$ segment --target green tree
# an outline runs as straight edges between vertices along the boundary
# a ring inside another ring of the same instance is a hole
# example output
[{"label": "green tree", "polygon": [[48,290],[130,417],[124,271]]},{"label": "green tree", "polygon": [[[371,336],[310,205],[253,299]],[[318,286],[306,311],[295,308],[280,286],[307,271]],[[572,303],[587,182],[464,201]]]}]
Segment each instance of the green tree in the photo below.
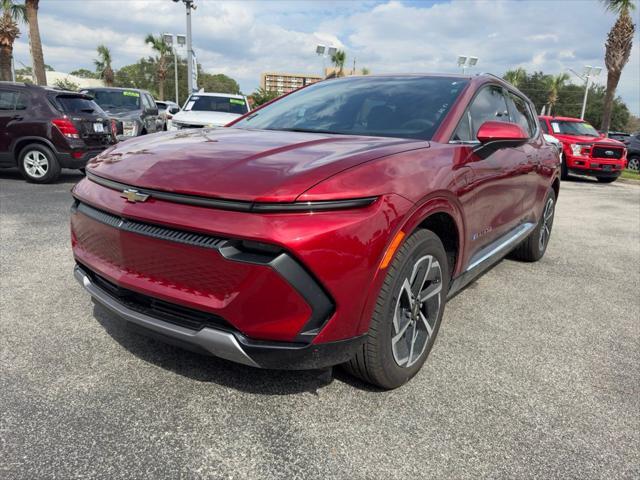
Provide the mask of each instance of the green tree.
[{"label": "green tree", "polygon": [[560,92],[569,80],[569,75],[565,73],[561,73],[556,75],[547,76],[545,82],[548,93],[547,101],[548,109],[546,113],[551,114],[558,100]]},{"label": "green tree", "polygon": [[114,79],[114,86],[120,87],[137,88],[148,90],[155,96],[157,96],[157,83],[155,82],[156,74],[156,62],[151,58],[141,58],[138,62],[121,67],[115,74]]},{"label": "green tree", "polygon": [[145,43],[149,44],[158,55],[155,59],[158,82],[158,96],[160,101],[164,101],[164,91],[165,81],[167,74],[167,60],[172,51],[171,47],[167,44],[162,36],[155,37],[149,33],[145,39]]},{"label": "green tree", "polygon": [[13,47],[15,41],[20,35],[20,31],[17,24],[25,20],[25,8],[24,4],[17,4],[12,0],[0,0],[0,4],[2,12],[0,19],[0,80],[8,81],[12,81],[12,69]]},{"label": "green tree", "polygon": [[607,84],[603,115],[601,125],[601,131],[609,132],[615,92],[623,69],[628,61],[632,48],[632,43],[635,30],[635,26],[629,12],[635,8],[635,6],[632,0],[602,0],[606,8],[618,15],[616,22],[610,31],[606,42],[605,63],[607,70]]},{"label": "green tree", "polygon": [[103,79],[106,86],[113,86],[114,80],[114,72],[112,68],[112,58],[110,50],[104,45],[99,45],[97,48],[98,58],[93,61],[96,67],[96,71],[99,75],[99,78]]},{"label": "green tree", "polygon": [[210,74],[202,71],[201,65],[198,65],[198,87],[203,88],[205,92],[227,93],[234,94],[240,94],[240,89],[239,84],[233,79],[223,74]]},{"label": "green tree", "polygon": [[343,70],[346,59],[346,53],[341,50],[337,50],[331,57],[331,61],[335,67],[337,71],[336,76],[344,76],[344,72]]},{"label": "green tree", "polygon": [[42,45],[40,35],[38,20],[38,14],[39,0],[25,0],[25,14],[29,29],[29,41],[33,67],[36,83],[43,86],[47,85]]},{"label": "green tree", "polygon": [[95,79],[100,78],[98,74],[94,72],[84,68],[79,68],[81,69],[74,70],[70,72],[70,74],[78,77],[90,79]]},{"label": "green tree", "polygon": [[519,67],[519,68],[512,70],[507,71],[503,76],[504,80],[510,83],[517,88],[521,85],[526,78],[527,74],[524,68]]},{"label": "green tree", "polygon": [[250,95],[251,101],[252,100],[255,107],[262,105],[278,97],[280,95],[275,91],[268,91],[261,87],[254,92]]},{"label": "green tree", "polygon": [[368,68],[364,67],[361,70],[361,75],[368,75],[370,74],[370,70]]},{"label": "green tree", "polygon": [[56,81],[55,80],[54,85],[55,87],[61,89],[71,91],[78,91],[80,87],[79,86],[79,85],[74,82],[67,79],[60,79]]}]

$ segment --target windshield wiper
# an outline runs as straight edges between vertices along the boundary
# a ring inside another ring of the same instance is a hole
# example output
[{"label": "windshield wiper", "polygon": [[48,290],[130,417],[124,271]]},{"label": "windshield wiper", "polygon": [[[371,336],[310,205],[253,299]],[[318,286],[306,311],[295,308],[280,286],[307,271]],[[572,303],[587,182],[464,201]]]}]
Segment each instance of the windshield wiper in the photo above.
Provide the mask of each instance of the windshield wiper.
[{"label": "windshield wiper", "polygon": [[346,133],[344,133],[327,130],[317,129],[290,128],[289,128],[277,128],[268,130],[272,130],[287,131],[294,132],[309,133],[326,134],[345,135],[349,135]]}]

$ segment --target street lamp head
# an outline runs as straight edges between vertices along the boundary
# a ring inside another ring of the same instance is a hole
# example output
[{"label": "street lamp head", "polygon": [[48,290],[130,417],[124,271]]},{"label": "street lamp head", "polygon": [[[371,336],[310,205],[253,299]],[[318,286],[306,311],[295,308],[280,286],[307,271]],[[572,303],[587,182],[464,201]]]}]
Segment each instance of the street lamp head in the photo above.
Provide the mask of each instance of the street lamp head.
[{"label": "street lamp head", "polygon": [[472,56],[471,55],[468,59],[467,66],[472,67],[476,65],[478,61],[478,57]]},{"label": "street lamp head", "polygon": [[320,55],[324,55],[326,48],[326,46],[319,44],[316,47],[316,54]]},{"label": "street lamp head", "polygon": [[184,46],[186,43],[186,36],[181,34],[177,34],[179,35],[176,35],[177,43],[179,46]]},{"label": "street lamp head", "polygon": [[173,34],[167,33],[161,34],[164,41],[168,46],[172,46],[173,44]]},{"label": "street lamp head", "polygon": [[327,53],[330,57],[334,56],[336,54],[337,50],[337,48],[335,47],[329,47]]},{"label": "street lamp head", "polygon": [[593,69],[593,67],[589,65],[586,65],[583,70],[583,74],[586,76],[590,76]]},{"label": "street lamp head", "polygon": [[602,70],[602,67],[593,67],[592,75],[596,77],[599,76]]},{"label": "street lamp head", "polygon": [[467,60],[467,56],[459,55],[457,61],[457,66],[460,67],[464,66],[466,64]]}]

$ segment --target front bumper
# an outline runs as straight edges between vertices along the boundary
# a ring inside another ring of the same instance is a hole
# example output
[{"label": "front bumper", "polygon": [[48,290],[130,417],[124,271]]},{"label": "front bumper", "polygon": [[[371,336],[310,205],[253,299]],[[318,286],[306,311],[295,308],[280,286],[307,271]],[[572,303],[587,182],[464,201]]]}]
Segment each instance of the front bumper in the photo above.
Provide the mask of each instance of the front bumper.
[{"label": "front bumper", "polygon": [[626,156],[620,159],[593,158],[586,156],[576,156],[565,153],[565,160],[567,164],[567,168],[574,173],[586,175],[607,176],[617,176],[625,169],[627,162]]},{"label": "front bumper", "polygon": [[90,278],[90,274],[81,267],[77,265],[74,270],[75,279],[91,294],[93,300],[120,318],[140,328],[145,333],[176,345],[201,353],[212,355],[241,364],[259,368],[282,369],[309,369],[322,368],[343,363],[350,359],[366,340],[364,335],[344,340],[319,344],[311,344],[288,342],[272,342],[251,340],[238,332],[209,326],[198,328],[188,328],[150,315],[130,307],[102,288]]}]

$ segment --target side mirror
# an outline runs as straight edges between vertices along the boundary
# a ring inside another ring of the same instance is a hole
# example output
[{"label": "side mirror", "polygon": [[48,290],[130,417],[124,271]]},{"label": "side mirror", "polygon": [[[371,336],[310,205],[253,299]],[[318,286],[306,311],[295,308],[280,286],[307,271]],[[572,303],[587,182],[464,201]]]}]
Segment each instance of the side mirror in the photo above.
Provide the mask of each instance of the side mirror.
[{"label": "side mirror", "polygon": [[493,121],[487,121],[481,125],[478,131],[477,136],[480,145],[473,150],[480,158],[485,158],[496,151],[503,148],[515,147],[526,143],[529,137],[519,124]]},{"label": "side mirror", "polygon": [[177,107],[170,107],[169,109],[169,113],[171,114],[175,114],[179,112],[181,110]]}]

